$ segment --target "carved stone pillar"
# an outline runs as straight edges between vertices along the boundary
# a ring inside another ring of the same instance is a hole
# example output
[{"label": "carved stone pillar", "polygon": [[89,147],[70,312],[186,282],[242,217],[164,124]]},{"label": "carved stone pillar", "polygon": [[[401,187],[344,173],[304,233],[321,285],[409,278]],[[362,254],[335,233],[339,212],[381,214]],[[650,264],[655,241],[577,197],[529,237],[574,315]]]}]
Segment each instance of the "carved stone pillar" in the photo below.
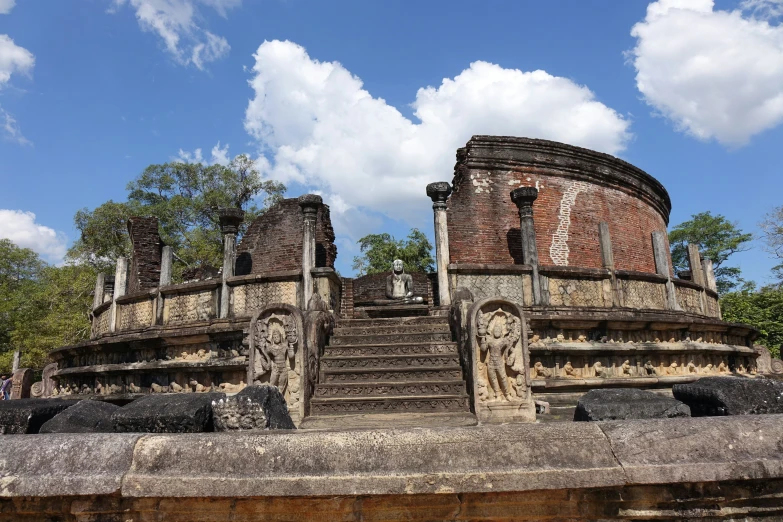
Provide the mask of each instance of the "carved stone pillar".
[{"label": "carved stone pillar", "polygon": [[670,254],[666,246],[666,237],[662,231],[656,231],[652,233],[652,239],[654,258],[657,274],[667,278],[666,285],[666,295],[667,299],[666,308],[669,310],[681,310],[677,302],[675,286],[672,281],[670,266],[669,262]]},{"label": "carved stone pillar", "polygon": [[219,317],[224,318],[228,317],[230,305],[230,288],[228,285],[228,279],[234,276],[234,271],[236,259],[236,238],[238,229],[244,218],[244,211],[238,208],[222,208],[218,210],[218,216],[222,234],[223,234],[223,251],[224,255],[222,271],[222,285],[221,289]]},{"label": "carved stone pillar", "polygon": [[532,266],[532,279],[533,301],[534,305],[544,305],[540,278],[538,270],[538,257],[536,243],[536,238],[533,215],[533,204],[538,195],[538,190],[534,187],[521,187],[514,190],[510,193],[511,198],[519,210],[521,238],[523,253],[523,263]]},{"label": "carved stone pillar", "polygon": [[441,306],[450,306],[451,302],[448,273],[449,255],[449,250],[446,207],[446,202],[452,191],[451,185],[447,182],[437,182],[427,185],[426,192],[433,202],[435,239],[436,247],[436,265],[438,280],[438,287],[439,301]]},{"label": "carved stone pillar", "polygon": [[117,299],[124,296],[127,288],[128,270],[129,267],[127,258],[123,257],[119,257],[116,262],[116,266],[115,279],[112,302],[110,310],[110,332],[115,332],[117,327]]},{"label": "carved stone pillar", "polygon": [[163,317],[164,297],[160,289],[171,284],[172,277],[173,249],[169,246],[165,246],[162,248],[161,261],[161,267],[160,278],[158,288],[158,295],[156,301],[156,324],[163,324]]},{"label": "carved stone pillar", "polygon": [[313,293],[313,283],[312,270],[315,266],[315,254],[316,246],[315,233],[318,208],[322,205],[323,201],[320,196],[312,194],[305,194],[298,198],[299,204],[302,209],[303,215],[303,236],[302,267],[303,277],[302,281],[303,287],[301,308],[305,310]]}]

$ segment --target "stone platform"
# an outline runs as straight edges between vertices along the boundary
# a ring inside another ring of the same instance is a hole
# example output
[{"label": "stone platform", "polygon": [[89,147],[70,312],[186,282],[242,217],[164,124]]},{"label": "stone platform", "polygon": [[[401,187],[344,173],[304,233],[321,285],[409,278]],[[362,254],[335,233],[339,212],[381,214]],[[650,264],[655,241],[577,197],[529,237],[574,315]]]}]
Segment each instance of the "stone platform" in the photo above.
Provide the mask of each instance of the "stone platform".
[{"label": "stone platform", "polygon": [[0,522],[41,520],[142,522],[150,520],[171,522],[277,520],[684,520],[779,520],[783,515],[783,461],[779,449],[783,443],[783,414],[717,418],[687,418],[599,423],[477,426],[471,427],[216,434],[147,435],[137,434],[44,435],[7,435],[0,446]]}]

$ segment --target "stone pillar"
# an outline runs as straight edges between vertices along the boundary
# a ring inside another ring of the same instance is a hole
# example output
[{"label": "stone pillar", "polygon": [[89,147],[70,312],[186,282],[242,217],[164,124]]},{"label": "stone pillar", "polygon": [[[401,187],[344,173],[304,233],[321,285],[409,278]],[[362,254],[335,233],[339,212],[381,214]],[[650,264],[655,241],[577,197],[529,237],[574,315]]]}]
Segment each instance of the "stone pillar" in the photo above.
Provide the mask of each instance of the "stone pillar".
[{"label": "stone pillar", "polygon": [[533,305],[543,305],[541,282],[538,271],[538,259],[533,214],[533,204],[538,195],[538,190],[534,187],[521,187],[514,190],[510,193],[511,198],[517,207],[519,212],[521,237],[523,253],[523,263],[532,267],[532,279],[533,301]]},{"label": "stone pillar", "polygon": [[667,298],[666,309],[671,310],[681,310],[677,302],[676,291],[672,279],[670,265],[670,253],[666,245],[666,237],[664,232],[656,231],[652,233],[652,239],[654,258],[656,269],[656,273],[661,276],[666,277],[666,296]]},{"label": "stone pillar", "polygon": [[103,303],[105,282],[106,277],[104,273],[98,273],[94,290],[94,296],[92,309],[94,310],[98,307]]},{"label": "stone pillar", "polygon": [[171,246],[163,246],[161,254],[161,269],[158,287],[158,294],[156,300],[156,324],[162,324],[163,320],[164,297],[161,288],[170,285],[172,280],[173,250]]},{"label": "stone pillar", "polygon": [[315,237],[317,214],[319,208],[323,202],[320,196],[312,194],[306,194],[299,197],[298,200],[303,213],[303,239],[302,262],[302,283],[303,287],[301,308],[306,311],[310,298],[313,293],[313,283],[312,270],[315,266],[315,258],[316,242]]},{"label": "stone pillar", "polygon": [[438,281],[439,301],[441,306],[450,306],[451,302],[450,295],[448,271],[449,259],[449,250],[446,207],[446,202],[452,191],[451,185],[447,182],[437,182],[427,185],[426,192],[433,202],[435,239],[436,247],[436,265]]},{"label": "stone pillar", "polygon": [[128,270],[128,260],[124,257],[119,257],[116,262],[116,266],[115,279],[112,302],[110,312],[110,332],[115,332],[117,327],[117,299],[125,295],[127,286]]},{"label": "stone pillar", "polygon": [[222,285],[221,289],[219,317],[224,318],[228,317],[230,306],[230,288],[228,284],[228,279],[234,276],[234,272],[236,260],[236,238],[238,229],[244,218],[244,211],[239,208],[222,208],[218,210],[218,216],[223,237],[223,252],[224,254],[222,272]]},{"label": "stone pillar", "polygon": [[611,239],[608,222],[599,222],[599,238],[603,267],[610,271],[611,277],[611,292],[612,306],[618,307],[621,306],[620,294],[616,276]]}]

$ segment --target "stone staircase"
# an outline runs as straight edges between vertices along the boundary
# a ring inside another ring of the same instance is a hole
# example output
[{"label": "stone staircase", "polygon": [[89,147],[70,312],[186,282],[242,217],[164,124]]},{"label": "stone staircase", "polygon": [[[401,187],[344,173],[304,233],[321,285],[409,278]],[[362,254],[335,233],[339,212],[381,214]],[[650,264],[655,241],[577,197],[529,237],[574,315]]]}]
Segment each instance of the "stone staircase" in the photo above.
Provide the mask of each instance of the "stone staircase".
[{"label": "stone staircase", "polygon": [[339,321],[321,359],[319,380],[310,403],[311,424],[319,419],[326,420],[335,416],[371,416],[379,422],[392,419],[380,415],[392,414],[422,416],[452,415],[462,419],[461,424],[473,416],[469,414],[469,401],[458,353],[457,343],[452,341],[447,317],[430,316],[369,319],[343,319]]}]

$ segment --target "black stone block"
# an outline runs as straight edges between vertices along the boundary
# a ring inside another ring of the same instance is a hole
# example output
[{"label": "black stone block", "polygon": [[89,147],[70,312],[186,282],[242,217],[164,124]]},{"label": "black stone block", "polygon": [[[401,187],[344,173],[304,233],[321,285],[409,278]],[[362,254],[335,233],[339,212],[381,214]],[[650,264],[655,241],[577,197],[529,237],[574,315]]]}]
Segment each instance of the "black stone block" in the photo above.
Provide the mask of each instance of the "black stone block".
[{"label": "black stone block", "polygon": [[591,390],[579,399],[574,415],[574,421],[597,421],[643,419],[655,419],[677,417],[687,417],[691,415],[688,406],[674,399],[658,395],[652,392],[634,389],[603,389],[599,390]]},{"label": "black stone block", "polygon": [[213,411],[216,431],[255,430],[284,429],[296,429],[284,398],[277,387],[269,385],[253,385],[245,388],[234,396],[221,401],[216,401],[213,405]]},{"label": "black stone block", "polygon": [[213,432],[212,402],[226,398],[224,393],[178,393],[176,394],[156,394],[143,397],[115,411],[112,415],[114,432],[180,433]]},{"label": "black stone block", "polygon": [[92,400],[83,400],[58,414],[41,427],[40,433],[109,433],[113,431],[111,416],[120,407],[107,402]]},{"label": "black stone block", "polygon": [[691,383],[673,385],[673,393],[675,398],[689,405],[693,416],[715,416],[783,413],[783,382],[760,378],[724,377],[706,377]]},{"label": "black stone block", "polygon": [[4,401],[0,401],[0,434],[31,434],[38,433],[42,425],[64,410],[76,404],[76,400],[50,399],[37,399],[24,399]]}]

